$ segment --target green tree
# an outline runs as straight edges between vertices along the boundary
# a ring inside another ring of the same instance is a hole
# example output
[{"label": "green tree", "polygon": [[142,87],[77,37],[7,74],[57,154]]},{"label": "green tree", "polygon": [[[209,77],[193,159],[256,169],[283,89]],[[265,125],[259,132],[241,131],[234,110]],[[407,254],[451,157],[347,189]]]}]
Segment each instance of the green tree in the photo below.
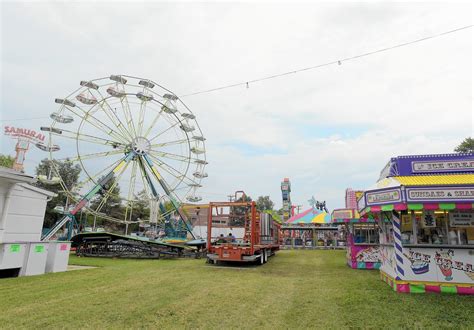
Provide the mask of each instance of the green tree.
[{"label": "green tree", "polygon": [[[230,226],[243,226],[245,223],[245,217],[246,213],[250,211],[248,207],[244,206],[236,206],[230,208]],[[251,202],[252,198],[248,195],[244,195],[234,201],[237,202]]]},{"label": "green tree", "polygon": [[[132,221],[136,221],[139,219],[143,220],[145,219],[149,219],[150,217],[150,200],[145,190],[141,190],[135,197],[135,201],[134,199],[133,205],[128,204],[128,212],[131,212],[131,219]],[[130,217],[130,213],[128,213],[129,218]]]},{"label": "green tree", "polygon": [[269,196],[259,196],[256,201],[257,209],[258,210],[261,212],[265,211],[266,210],[273,210],[274,204],[272,200],[271,200]]},{"label": "green tree", "polygon": [[0,167],[12,168],[15,160],[15,158],[9,155],[6,155],[0,154]]},{"label": "green tree", "polygon": [[90,208],[97,212],[103,213],[111,217],[120,219],[124,219],[125,215],[125,209],[122,204],[122,199],[120,195],[120,188],[118,184],[115,177],[112,177],[97,193],[90,202]]},{"label": "green tree", "polygon": [[470,137],[466,137],[454,150],[455,152],[462,153],[474,153],[474,139]]},{"label": "green tree", "polygon": [[[48,177],[53,176],[60,176],[62,179],[68,191],[73,191],[74,186],[77,184],[81,170],[80,166],[78,164],[74,165],[72,161],[60,161],[54,160],[52,164],[49,159],[43,159],[36,168],[36,175],[43,175]],[[54,211],[55,206],[61,206],[65,207],[68,202],[71,203],[68,199],[63,187],[59,183],[54,185],[48,184],[39,181],[34,184],[39,187],[53,192],[58,195],[50,200],[47,204],[45,216],[44,227],[48,228],[52,226],[56,221],[60,219],[63,215]]]}]

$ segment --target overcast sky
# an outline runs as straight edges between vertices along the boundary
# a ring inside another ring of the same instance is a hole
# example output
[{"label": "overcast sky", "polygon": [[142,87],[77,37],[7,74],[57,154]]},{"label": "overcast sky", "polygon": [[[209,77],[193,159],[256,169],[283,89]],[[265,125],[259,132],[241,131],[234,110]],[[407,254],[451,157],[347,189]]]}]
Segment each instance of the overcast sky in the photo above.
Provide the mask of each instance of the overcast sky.
[{"label": "overcast sky", "polygon": [[[35,128],[51,123],[48,118],[25,121],[8,121],[12,119],[46,117],[57,108],[53,98],[65,96],[77,88],[80,81],[118,74],[127,74],[151,79],[181,95],[328,62],[405,42],[472,24],[472,8],[471,4],[409,3],[261,4],[245,3],[101,3],[1,3],[1,124]],[[253,197],[268,195],[281,207],[280,181],[286,176],[291,179],[293,203],[309,207],[307,200],[314,195],[317,200],[326,200],[330,209],[344,207],[344,192],[347,187],[362,188],[372,185],[390,157],[400,155],[452,152],[457,144],[473,132],[472,63],[472,28],[456,33],[344,63],[239,87],[182,98],[196,115],[207,141],[208,174],[201,192],[205,200],[221,201],[236,190],[244,190]],[[27,156],[26,169],[31,174],[37,162],[46,155],[33,148]],[[14,142],[2,135],[0,153],[14,154]]]}]

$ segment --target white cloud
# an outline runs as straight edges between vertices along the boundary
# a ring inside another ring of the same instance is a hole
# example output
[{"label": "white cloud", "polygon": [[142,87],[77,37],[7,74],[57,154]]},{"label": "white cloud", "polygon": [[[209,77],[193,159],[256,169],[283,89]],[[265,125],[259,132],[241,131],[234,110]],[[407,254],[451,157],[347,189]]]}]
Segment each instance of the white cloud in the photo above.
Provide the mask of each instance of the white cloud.
[{"label": "white cloud", "polygon": [[[100,3],[53,3],[2,3],[2,87],[1,114],[3,118],[15,118],[48,116],[57,107],[52,101],[73,91],[80,81],[120,73],[151,78],[179,95],[327,62],[404,42],[472,23],[470,4],[430,3],[332,4],[168,3],[127,4],[114,2]],[[393,155],[449,152],[465,137],[472,133],[472,30],[465,31],[333,66],[240,87],[183,98],[198,117],[202,130],[208,139],[209,177],[203,190],[208,199],[218,200],[235,190],[243,189],[253,196],[270,195],[279,204],[281,179],[288,176],[293,183],[293,199],[303,205],[311,195],[328,201],[330,207],[342,207],[344,190],[348,186],[362,188],[373,183],[387,160]],[[30,172],[43,154],[32,150],[27,157],[27,167]],[[15,143],[2,138],[1,153],[11,153]],[[36,127],[50,121],[15,122],[15,124]],[[248,152],[253,149],[262,153]]]}]

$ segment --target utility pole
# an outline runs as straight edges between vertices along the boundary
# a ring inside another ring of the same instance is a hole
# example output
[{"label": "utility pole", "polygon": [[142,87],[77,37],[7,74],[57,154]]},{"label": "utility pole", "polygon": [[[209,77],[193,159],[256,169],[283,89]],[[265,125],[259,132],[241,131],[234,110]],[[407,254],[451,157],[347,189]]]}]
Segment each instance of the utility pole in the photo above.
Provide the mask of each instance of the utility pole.
[{"label": "utility pole", "polygon": [[297,210],[297,214],[301,213],[300,212],[300,210],[303,205],[296,205]]}]

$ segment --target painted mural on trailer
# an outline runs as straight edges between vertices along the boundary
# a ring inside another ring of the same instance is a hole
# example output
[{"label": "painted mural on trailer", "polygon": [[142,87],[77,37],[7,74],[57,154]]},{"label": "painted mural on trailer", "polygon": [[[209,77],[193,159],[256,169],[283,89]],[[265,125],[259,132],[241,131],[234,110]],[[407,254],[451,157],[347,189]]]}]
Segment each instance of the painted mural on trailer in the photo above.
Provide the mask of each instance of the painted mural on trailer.
[{"label": "painted mural on trailer", "polygon": [[[404,276],[400,276],[402,280],[424,281],[432,282],[453,283],[474,283],[474,255],[471,249],[428,248],[416,249],[418,248],[403,248],[403,264]],[[391,276],[395,277],[396,264],[395,259],[394,248],[390,246],[384,246],[381,250],[382,266],[382,270]]]},{"label": "painted mural on trailer", "polygon": [[348,238],[348,248],[346,254],[348,262],[358,262],[373,263],[377,263],[381,262],[380,249],[378,245],[362,245],[364,244],[356,245],[354,244],[353,235],[349,233]]},{"label": "painted mural on trailer", "polygon": [[355,257],[355,261],[360,262],[371,262],[373,263],[380,262],[381,259],[380,256],[379,246],[366,246],[362,245],[362,246],[355,245],[351,247],[352,251],[352,255]]}]

